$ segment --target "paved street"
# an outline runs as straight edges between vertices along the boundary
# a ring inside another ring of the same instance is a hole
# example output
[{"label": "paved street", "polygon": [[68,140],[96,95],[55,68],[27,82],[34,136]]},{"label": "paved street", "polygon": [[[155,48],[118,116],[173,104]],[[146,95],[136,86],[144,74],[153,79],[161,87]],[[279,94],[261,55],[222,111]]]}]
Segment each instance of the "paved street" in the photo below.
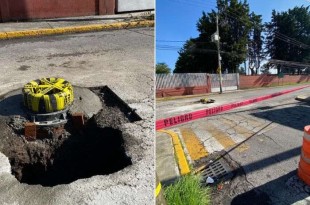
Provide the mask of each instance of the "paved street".
[{"label": "paved street", "polygon": [[[223,184],[221,191],[212,190],[213,204],[249,204],[249,200],[254,204],[293,204],[300,201],[301,204],[307,204],[306,199],[309,195],[309,188],[299,181],[296,175],[296,170],[298,166],[304,126],[310,124],[310,108],[309,104],[294,100],[296,96],[310,92],[310,87],[306,89],[240,108],[222,114],[198,120],[168,129],[178,135],[182,143],[187,158],[193,169],[197,168],[216,160],[219,155],[223,155],[233,172],[233,177]],[[209,96],[217,100],[217,104],[208,106],[195,103],[199,98],[187,98],[170,101],[157,102],[157,119],[188,112],[203,108],[241,100],[272,93],[292,88],[291,87],[274,88],[246,91]],[[168,140],[169,136],[158,133],[159,141]],[[164,166],[158,162],[157,167]],[[177,169],[175,176],[179,174]]]},{"label": "paved street", "polygon": [[86,87],[107,85],[111,89],[132,108],[136,109],[142,120],[132,123],[123,124],[122,131],[126,142],[128,137],[134,142],[125,148],[139,153],[135,156],[131,156],[133,161],[132,165],[116,173],[109,175],[100,175],[53,187],[43,187],[39,185],[29,185],[19,183],[12,174],[0,174],[0,195],[1,203],[8,204],[140,204],[153,204],[154,176],[154,136],[153,132],[154,100],[154,28],[136,28],[92,33],[76,34],[0,41],[0,99],[5,93],[20,88],[29,81],[44,77],[60,77],[70,81],[73,85]]}]

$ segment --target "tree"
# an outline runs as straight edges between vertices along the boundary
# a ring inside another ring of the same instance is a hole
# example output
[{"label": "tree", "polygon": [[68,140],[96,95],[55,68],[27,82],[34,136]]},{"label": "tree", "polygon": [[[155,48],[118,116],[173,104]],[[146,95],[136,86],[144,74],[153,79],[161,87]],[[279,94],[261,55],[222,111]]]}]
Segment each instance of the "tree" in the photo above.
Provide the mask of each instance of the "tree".
[{"label": "tree", "polygon": [[171,70],[166,63],[162,62],[161,63],[157,63],[156,66],[156,74],[168,74],[172,71],[169,70]]},{"label": "tree", "polygon": [[263,27],[261,15],[256,15],[252,12],[250,15],[251,25],[252,23],[251,28],[249,32],[248,43],[248,64],[249,68],[251,71],[251,75],[258,74],[258,71],[261,65],[261,62],[264,57],[264,53],[263,48],[264,38],[262,35]]},{"label": "tree", "polygon": [[[282,60],[295,62],[310,63],[310,14],[309,7],[300,6],[302,7],[296,7],[287,11],[278,13],[273,9],[272,14],[271,22],[266,24],[267,33],[266,42],[266,48],[268,53],[272,59]],[[287,66],[277,65],[278,74],[283,71],[289,69],[291,73],[295,73],[296,68],[299,75],[302,69],[301,67],[289,68]]]},{"label": "tree", "polygon": [[[229,72],[237,72],[240,64],[245,60],[247,51],[246,46],[248,42],[248,35],[251,27],[249,13],[249,6],[246,1],[240,2],[237,0],[218,0],[219,19],[220,25],[219,23],[220,39],[221,43],[222,69],[224,70],[228,69]],[[179,57],[176,63],[176,69],[173,71],[177,73],[182,72],[204,72],[215,73],[218,67],[216,43],[211,41],[211,35],[216,32],[216,18],[217,12],[213,10],[209,13],[202,13],[202,17],[198,21],[196,25],[200,37],[190,39],[185,43],[183,47],[179,52]]]},{"label": "tree", "polygon": [[261,73],[264,74],[271,74],[270,70],[275,67],[274,66],[274,65],[269,63],[265,63],[260,69]]},{"label": "tree", "polygon": [[239,74],[246,75],[246,71],[244,67],[239,67],[238,72]]}]

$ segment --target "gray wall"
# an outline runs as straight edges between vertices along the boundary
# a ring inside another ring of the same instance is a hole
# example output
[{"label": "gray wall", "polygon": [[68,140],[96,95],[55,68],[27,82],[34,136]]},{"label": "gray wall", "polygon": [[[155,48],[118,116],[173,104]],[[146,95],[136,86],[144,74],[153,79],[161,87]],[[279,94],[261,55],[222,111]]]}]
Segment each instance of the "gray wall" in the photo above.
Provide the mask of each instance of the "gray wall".
[{"label": "gray wall", "polygon": [[154,1],[155,0],[118,0],[117,3],[117,12],[135,11],[138,10],[150,10],[155,8]]}]

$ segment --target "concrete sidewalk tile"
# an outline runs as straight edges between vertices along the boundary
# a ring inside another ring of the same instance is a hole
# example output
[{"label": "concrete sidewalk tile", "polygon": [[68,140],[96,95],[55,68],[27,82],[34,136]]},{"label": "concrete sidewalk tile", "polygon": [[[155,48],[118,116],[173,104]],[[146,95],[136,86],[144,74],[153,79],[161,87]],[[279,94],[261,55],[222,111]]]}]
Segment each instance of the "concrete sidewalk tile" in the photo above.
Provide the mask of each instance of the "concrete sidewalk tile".
[{"label": "concrete sidewalk tile", "polygon": [[220,130],[212,124],[211,123],[206,126],[206,130],[222,145],[224,149],[227,149],[232,147],[237,144],[236,143],[231,139],[229,135]]},{"label": "concrete sidewalk tile", "polygon": [[160,180],[164,185],[168,185],[174,182],[174,180],[180,176],[177,163],[176,163],[174,150],[172,142],[172,138],[167,134],[162,132],[157,132],[156,137],[156,173],[157,173]]},{"label": "concrete sidewalk tile", "polygon": [[190,173],[190,169],[189,164],[186,157],[181,141],[177,133],[174,132],[170,130],[159,130],[159,132],[163,132],[168,134],[172,139],[173,147],[174,147],[175,155],[178,165],[180,172],[181,175],[185,175],[189,173]]}]

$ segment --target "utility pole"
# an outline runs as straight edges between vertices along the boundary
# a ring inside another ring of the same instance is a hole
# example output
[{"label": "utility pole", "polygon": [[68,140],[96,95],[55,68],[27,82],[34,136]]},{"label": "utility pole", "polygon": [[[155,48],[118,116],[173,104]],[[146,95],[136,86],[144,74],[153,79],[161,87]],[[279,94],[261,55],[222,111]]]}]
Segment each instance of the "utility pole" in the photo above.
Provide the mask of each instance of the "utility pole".
[{"label": "utility pole", "polygon": [[218,27],[219,22],[218,13],[216,16],[216,28],[217,42],[216,40],[217,44],[218,60],[218,67],[219,79],[220,89],[220,93],[222,93],[222,79],[221,64],[220,46],[220,40],[219,29],[219,25]]}]

